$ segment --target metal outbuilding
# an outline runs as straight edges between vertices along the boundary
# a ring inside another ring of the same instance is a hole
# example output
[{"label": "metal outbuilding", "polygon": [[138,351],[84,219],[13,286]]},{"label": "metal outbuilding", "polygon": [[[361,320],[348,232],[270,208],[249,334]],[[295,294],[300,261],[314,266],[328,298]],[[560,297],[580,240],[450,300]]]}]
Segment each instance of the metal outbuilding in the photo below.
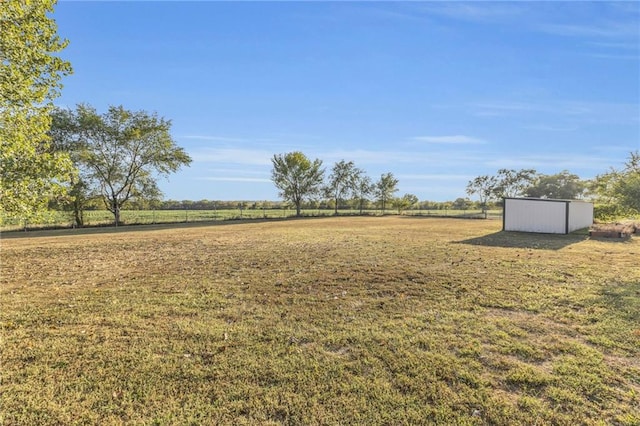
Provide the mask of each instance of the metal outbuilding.
[{"label": "metal outbuilding", "polygon": [[504,198],[503,225],[503,231],[514,231],[540,233],[567,234],[574,231],[591,226],[593,222],[593,203],[577,200],[546,199],[536,198]]}]

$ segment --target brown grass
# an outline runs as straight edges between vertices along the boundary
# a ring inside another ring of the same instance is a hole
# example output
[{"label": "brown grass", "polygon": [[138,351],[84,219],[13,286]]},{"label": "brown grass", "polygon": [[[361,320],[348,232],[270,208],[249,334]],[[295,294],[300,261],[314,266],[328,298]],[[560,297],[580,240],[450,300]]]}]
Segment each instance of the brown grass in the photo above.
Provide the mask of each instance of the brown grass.
[{"label": "brown grass", "polygon": [[640,424],[640,239],[617,242],[592,240],[583,235],[556,236],[499,232],[498,221],[390,217],[309,219],[274,222],[35,233],[2,240],[2,275],[0,283],[1,376],[0,424],[424,424]]}]

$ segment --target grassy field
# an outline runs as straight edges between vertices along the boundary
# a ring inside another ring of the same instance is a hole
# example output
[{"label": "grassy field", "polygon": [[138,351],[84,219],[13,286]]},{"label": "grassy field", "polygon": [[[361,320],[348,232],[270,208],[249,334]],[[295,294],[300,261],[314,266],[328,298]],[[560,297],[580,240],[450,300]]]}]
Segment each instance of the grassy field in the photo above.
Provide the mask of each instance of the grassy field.
[{"label": "grassy field", "polygon": [[[121,221],[126,225],[202,222],[255,219],[281,219],[295,216],[295,209],[231,209],[219,209],[217,210],[122,210],[121,215]],[[38,223],[29,223],[13,218],[0,218],[0,231],[12,231],[28,229],[33,230],[38,230],[50,228],[73,228],[73,216],[71,212],[57,211],[51,211]],[[449,217],[480,217],[483,213],[479,210],[410,210],[403,213],[407,215],[442,216]],[[84,223],[86,227],[104,226],[113,224],[114,220],[113,214],[106,210],[89,210],[84,213]],[[334,215],[334,209],[303,209],[301,214],[306,217],[325,217]],[[340,209],[338,215],[357,215],[360,211],[352,209]],[[364,215],[382,215],[381,210],[364,210]],[[494,210],[487,213],[492,218],[501,218],[501,211]],[[386,210],[385,214],[393,214],[395,210]]]},{"label": "grassy field", "polygon": [[1,364],[0,373],[0,425],[140,424],[319,425],[357,424],[558,425],[640,425],[640,240],[595,240],[583,235],[539,235],[501,232],[499,221],[396,217],[347,217],[256,222],[223,222],[213,225],[191,224],[34,232],[3,235],[0,295]]}]

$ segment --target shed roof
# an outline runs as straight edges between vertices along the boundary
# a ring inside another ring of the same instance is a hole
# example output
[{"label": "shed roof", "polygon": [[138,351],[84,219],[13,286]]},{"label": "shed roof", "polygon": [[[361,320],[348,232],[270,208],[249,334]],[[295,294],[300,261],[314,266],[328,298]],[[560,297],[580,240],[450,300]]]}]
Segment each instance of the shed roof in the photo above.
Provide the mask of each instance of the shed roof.
[{"label": "shed roof", "polygon": [[503,197],[503,199],[508,200],[506,199],[517,200],[528,200],[532,201],[553,202],[569,202],[588,203],[592,203],[592,202],[584,200],[572,199],[554,199],[546,198],[526,197]]}]

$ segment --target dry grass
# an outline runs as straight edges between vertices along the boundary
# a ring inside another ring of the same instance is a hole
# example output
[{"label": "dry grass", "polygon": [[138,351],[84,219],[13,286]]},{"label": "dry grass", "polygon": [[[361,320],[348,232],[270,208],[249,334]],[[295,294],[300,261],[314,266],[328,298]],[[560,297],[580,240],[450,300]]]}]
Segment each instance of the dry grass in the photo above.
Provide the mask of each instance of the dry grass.
[{"label": "dry grass", "polygon": [[640,424],[640,238],[620,242],[592,240],[583,235],[534,235],[500,232],[498,221],[386,217],[313,219],[272,222],[107,230],[54,231],[2,239],[2,272],[0,292],[1,367],[0,424],[334,424]]}]

